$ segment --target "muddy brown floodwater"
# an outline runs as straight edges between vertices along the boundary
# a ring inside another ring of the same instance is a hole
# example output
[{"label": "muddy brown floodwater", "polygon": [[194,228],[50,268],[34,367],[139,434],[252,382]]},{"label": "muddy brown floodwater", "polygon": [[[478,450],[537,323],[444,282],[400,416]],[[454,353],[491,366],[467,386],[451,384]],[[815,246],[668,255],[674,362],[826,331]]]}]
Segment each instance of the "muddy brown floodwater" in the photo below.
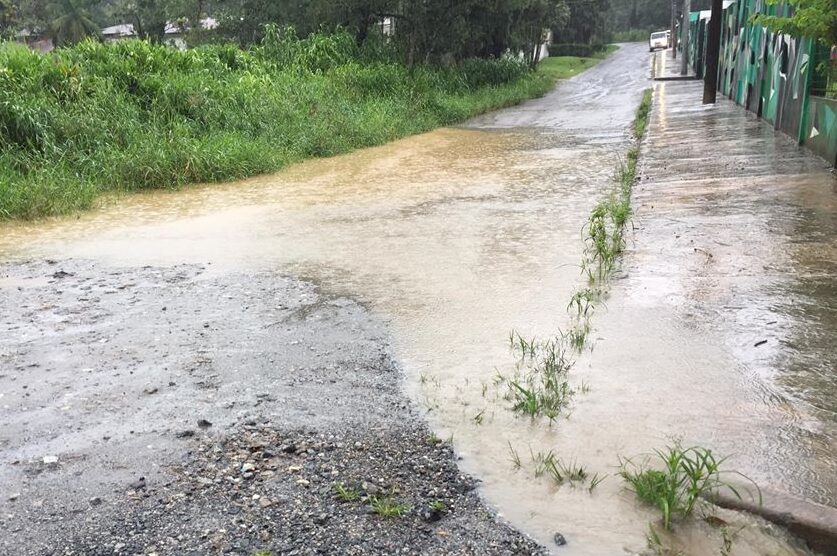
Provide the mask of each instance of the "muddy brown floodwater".
[{"label": "muddy brown floodwater", "polygon": [[[590,392],[577,398],[570,418],[550,425],[514,417],[498,395],[493,376],[512,365],[506,338],[513,327],[529,335],[549,335],[568,324],[566,309],[572,291],[581,284],[582,228],[594,203],[610,190],[612,176],[630,141],[629,125],[651,72],[645,45],[627,45],[591,71],[564,82],[546,97],[476,119],[461,128],[440,130],[344,156],[302,163],[282,172],[237,183],[130,196],[76,219],[4,227],[0,251],[6,259],[86,259],[113,266],[209,264],[208,273],[274,270],[315,282],[326,291],[358,300],[390,324],[399,363],[407,370],[407,389],[441,437],[452,437],[465,469],[483,480],[482,494],[510,521],[549,547],[556,531],[570,540],[561,553],[600,555],[643,551],[651,512],[638,506],[616,477],[618,457],[650,451],[676,435],[736,454],[735,465],[758,478],[829,504],[835,503],[833,447],[833,350],[822,349],[834,340],[834,267],[805,276],[819,284],[824,305],[820,337],[807,336],[800,330],[818,310],[787,303],[790,289],[805,288],[803,281],[778,280],[757,299],[734,300],[706,291],[698,301],[701,280],[684,282],[692,269],[677,256],[697,257],[691,243],[680,245],[671,259],[659,256],[676,231],[652,223],[677,218],[675,208],[660,217],[646,209],[658,193],[642,189],[635,246],[600,323],[595,321],[596,349],[579,360],[576,377],[590,385]],[[549,449],[608,478],[591,495],[586,489],[556,488],[524,471],[513,472],[509,443],[521,454]],[[785,245],[805,239],[805,229],[788,230],[781,245],[769,233],[725,246],[738,268],[752,264],[777,265],[788,260],[763,261],[753,247],[793,258]],[[829,390],[816,412],[794,402],[816,386]],[[656,146],[654,129],[664,128],[669,106],[661,105],[655,115],[650,144]],[[817,344],[817,371],[804,366],[808,340]],[[834,237],[834,189],[813,194],[830,202],[831,241]],[[772,341],[757,357],[746,347],[764,336]],[[705,231],[700,218],[684,225],[683,234]],[[716,292],[726,284],[717,276],[710,281]],[[749,216],[742,230],[754,233]],[[800,363],[799,373],[782,372]],[[762,325],[753,330],[750,315]],[[750,279],[759,282],[760,266]]]}]

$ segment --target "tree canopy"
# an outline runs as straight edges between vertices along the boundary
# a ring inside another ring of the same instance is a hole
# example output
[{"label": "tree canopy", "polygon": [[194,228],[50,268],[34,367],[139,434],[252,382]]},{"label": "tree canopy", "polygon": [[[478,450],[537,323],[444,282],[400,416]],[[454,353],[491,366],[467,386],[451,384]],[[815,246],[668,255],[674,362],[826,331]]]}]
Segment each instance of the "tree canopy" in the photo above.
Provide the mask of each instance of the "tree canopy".
[{"label": "tree canopy", "polygon": [[313,32],[342,30],[352,34],[358,47],[371,42],[385,43],[409,63],[445,63],[472,57],[497,57],[507,52],[522,53],[530,63],[535,63],[547,29],[552,29],[562,42],[590,43],[605,40],[608,0],[56,0],[58,8],[45,8],[42,0],[0,0],[0,26],[9,27],[13,24],[43,31],[51,29],[63,45],[93,33],[96,27],[130,23],[139,36],[156,42],[163,39],[167,23],[181,24],[184,30],[190,30],[189,41],[197,42],[200,19],[210,16],[218,21],[219,28],[200,40],[232,40],[243,46],[258,43],[264,36],[266,25],[293,28],[298,36],[307,36]]},{"label": "tree canopy", "polygon": [[99,36],[100,28],[92,19],[88,10],[89,0],[61,0],[50,5],[49,9],[52,15],[48,27],[57,46],[66,46],[75,44],[90,36]]},{"label": "tree canopy", "polygon": [[[792,14],[788,16],[780,16],[760,14],[755,17],[755,21],[775,31],[788,33],[793,35],[809,37],[829,46],[837,44],[837,0],[787,0],[792,8]],[[777,0],[772,0],[768,3],[772,5],[777,4]]]}]

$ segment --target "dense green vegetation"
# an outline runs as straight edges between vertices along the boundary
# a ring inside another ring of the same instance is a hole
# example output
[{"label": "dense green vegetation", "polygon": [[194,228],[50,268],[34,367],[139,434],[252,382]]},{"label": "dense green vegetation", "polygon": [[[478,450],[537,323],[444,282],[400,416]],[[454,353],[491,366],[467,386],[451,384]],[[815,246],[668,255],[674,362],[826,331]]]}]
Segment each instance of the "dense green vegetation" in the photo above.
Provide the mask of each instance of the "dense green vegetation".
[{"label": "dense green vegetation", "polygon": [[[232,179],[277,169],[294,160],[336,154],[444,125],[545,92],[555,78],[573,75],[589,66],[592,61],[569,57],[549,60],[543,71],[534,72],[547,29],[581,44],[600,44],[607,0],[590,0],[603,10],[592,11],[561,0],[205,0],[0,0],[0,35],[9,37],[24,29],[30,37],[50,36],[60,49],[44,57],[12,44],[0,44],[0,217],[35,217],[87,207],[101,191],[172,187],[194,182]],[[129,23],[141,40],[101,45],[100,26]],[[164,47],[166,27],[183,37],[190,49],[185,51]],[[208,27],[196,24],[209,16],[214,23]]]},{"label": "dense green vegetation", "polygon": [[299,159],[337,154],[463,120],[470,116],[545,93],[555,78],[574,74],[590,62],[571,58],[550,60],[545,73],[531,72],[524,63],[511,59],[469,59],[448,67],[420,65],[408,69],[383,45],[359,47],[349,33],[317,34],[299,40],[291,31],[269,27],[263,42],[245,51],[233,45],[209,45],[185,51],[136,40],[107,45],[90,41],[43,56],[13,43],[0,44],[0,217],[31,217],[63,213],[89,206],[97,194],[104,191],[175,187],[186,183],[232,179],[272,171]]},{"label": "dense green vegetation", "polygon": [[[569,29],[587,41],[584,29],[601,27],[595,22],[604,21],[604,15],[569,6],[568,0],[385,0],[52,0],[0,0],[0,35],[7,29],[25,28],[47,32],[57,39],[61,32],[63,44],[73,44],[85,35],[95,35],[94,28],[64,25],[68,21],[93,21],[100,26],[131,24],[139,37],[158,42],[164,41],[166,26],[180,28],[191,46],[208,42],[235,42],[242,46],[259,43],[264,36],[265,25],[292,26],[303,36],[316,32],[333,32],[340,29],[352,34],[357,45],[361,46],[385,27],[403,60],[415,64],[480,57],[497,57],[508,51],[521,51],[533,58],[547,28]],[[207,29],[196,23],[210,16],[215,23]],[[574,23],[568,25],[571,15]]]},{"label": "dense green vegetation", "polygon": [[[672,0],[613,0],[609,14],[610,41],[615,42],[636,42],[647,41],[652,32],[669,29],[671,21]],[[691,0],[690,5],[691,11],[697,11],[709,8],[710,0]],[[678,15],[683,11],[683,0],[676,0]]]},{"label": "dense green vegetation", "polygon": [[[792,35],[808,37],[815,39],[827,46],[837,45],[837,2],[833,0],[786,0],[792,8],[792,14],[787,16],[759,14],[754,17],[757,22],[775,31],[788,33]],[[779,4],[779,0],[768,0],[767,5],[774,6]]]}]

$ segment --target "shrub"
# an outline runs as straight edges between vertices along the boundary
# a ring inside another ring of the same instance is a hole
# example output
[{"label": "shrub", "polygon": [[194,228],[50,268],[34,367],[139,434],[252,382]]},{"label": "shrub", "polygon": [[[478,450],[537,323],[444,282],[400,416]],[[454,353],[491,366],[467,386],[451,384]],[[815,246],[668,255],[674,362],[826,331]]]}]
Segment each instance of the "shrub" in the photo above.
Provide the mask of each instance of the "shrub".
[{"label": "shrub", "polygon": [[112,189],[170,188],[193,182],[231,179],[274,170],[290,162],[313,156],[330,156],[454,122],[492,108],[500,107],[546,91],[549,85],[513,59],[469,60],[451,67],[421,66],[410,68],[392,61],[398,56],[387,43],[371,41],[371,46],[359,50],[350,34],[342,31],[299,38],[291,28],[267,27],[264,42],[247,51],[228,44],[209,44],[185,51],[133,39],[107,44],[90,41],[42,55],[15,43],[0,42],[0,159],[5,164],[0,175],[0,217],[31,216],[60,213],[89,206],[97,191]]}]

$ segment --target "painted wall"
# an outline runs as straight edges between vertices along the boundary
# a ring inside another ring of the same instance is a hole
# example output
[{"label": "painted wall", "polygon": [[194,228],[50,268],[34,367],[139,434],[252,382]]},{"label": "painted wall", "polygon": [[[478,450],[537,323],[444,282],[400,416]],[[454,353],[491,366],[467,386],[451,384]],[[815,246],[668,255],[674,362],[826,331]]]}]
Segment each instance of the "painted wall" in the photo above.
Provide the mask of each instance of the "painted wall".
[{"label": "painted wall", "polygon": [[810,98],[803,142],[809,148],[827,160],[833,165],[837,167],[837,100],[812,96]]},{"label": "painted wall", "polygon": [[[772,32],[761,26],[752,24],[750,20],[754,13],[767,13],[773,15],[785,15],[788,9],[784,6],[767,6],[764,0],[738,0],[725,4],[722,19],[722,31],[718,86],[720,92],[772,124],[775,129],[783,131],[810,148],[834,164],[837,156],[837,102],[809,95],[811,75],[817,62],[815,58],[815,45],[811,40]],[[692,41],[689,56],[690,63],[699,77],[703,77],[708,21],[708,12],[692,12],[690,19],[690,37]]]}]

